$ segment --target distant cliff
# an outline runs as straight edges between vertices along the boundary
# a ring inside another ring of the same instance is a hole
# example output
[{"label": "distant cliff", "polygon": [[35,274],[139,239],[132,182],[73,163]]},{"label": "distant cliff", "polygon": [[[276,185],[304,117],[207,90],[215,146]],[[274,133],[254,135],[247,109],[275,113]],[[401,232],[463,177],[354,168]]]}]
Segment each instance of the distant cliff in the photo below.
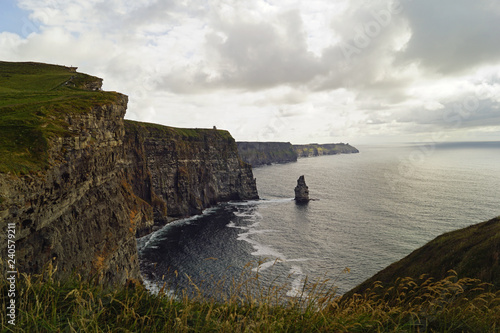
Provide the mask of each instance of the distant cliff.
[{"label": "distant cliff", "polygon": [[49,263],[57,266],[56,277],[62,277],[74,271],[86,276],[97,276],[101,282],[123,283],[128,279],[140,279],[136,240],[136,236],[150,232],[155,224],[163,224],[173,219],[198,213],[204,208],[226,200],[258,198],[251,167],[239,159],[234,140],[227,131],[176,129],[157,125],[123,121],[127,105],[127,97],[118,93],[100,91],[102,79],[78,73],[67,67],[35,63],[18,63],[0,62],[0,226],[6,232],[0,233],[0,251],[2,259],[7,258],[7,225],[15,225],[15,267],[19,272],[38,273]]},{"label": "distant cliff", "polygon": [[399,261],[392,264],[349,292],[348,296],[354,293],[362,293],[379,281],[386,286],[392,286],[398,278],[410,277],[417,280],[422,274],[426,274],[425,279],[431,277],[436,281],[443,279],[449,275],[449,270],[453,270],[461,277],[475,278],[493,285],[495,289],[500,290],[500,216],[494,219],[441,235]]},{"label": "distant cliff", "polygon": [[296,145],[292,145],[297,154],[299,158],[320,156],[324,155],[347,154],[355,153],[359,153],[359,150],[348,144],[340,143],[336,144],[318,144]]},{"label": "distant cliff", "polygon": [[255,167],[255,166],[268,165],[274,163],[288,163],[297,161],[297,154],[293,148],[292,144],[288,142],[237,142],[238,150],[239,154],[243,161]]},{"label": "distant cliff", "polygon": [[[125,144],[128,149],[128,157],[132,164],[130,180],[134,191],[139,197],[149,203],[153,209],[155,223],[161,225],[173,219],[201,213],[203,209],[222,201],[254,199],[258,198],[256,184],[252,171],[251,166],[240,159],[235,141],[227,131],[211,129],[183,129],[130,121],[125,121],[126,137]],[[140,235],[150,232],[152,227],[151,221],[139,226],[138,233]]]},{"label": "distant cliff", "polygon": [[298,158],[311,157],[327,155],[359,153],[359,150],[348,144],[341,143],[337,144],[321,144],[293,145],[288,142],[237,142],[239,154],[244,161],[254,166],[269,165],[275,163],[283,163],[296,162]]}]

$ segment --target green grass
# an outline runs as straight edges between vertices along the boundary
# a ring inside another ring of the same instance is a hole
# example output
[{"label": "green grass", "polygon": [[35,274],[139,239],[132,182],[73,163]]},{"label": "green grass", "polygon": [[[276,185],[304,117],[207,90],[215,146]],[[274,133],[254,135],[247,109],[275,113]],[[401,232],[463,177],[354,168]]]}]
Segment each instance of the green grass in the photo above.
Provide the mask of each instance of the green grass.
[{"label": "green grass", "polygon": [[0,62],[0,157],[0,173],[6,173],[23,174],[45,170],[49,165],[47,150],[51,138],[55,136],[67,136],[72,134],[68,131],[68,125],[65,120],[65,114],[72,113],[87,112],[93,107],[116,101],[118,96],[116,93],[87,91],[80,88],[84,85],[99,79],[88,75],[72,72],[68,67],[36,63],[22,63]]},{"label": "green grass", "polygon": [[1,298],[0,321],[2,332],[425,332],[497,332],[500,328],[500,293],[492,291],[489,286],[473,279],[459,279],[452,272],[449,277],[435,282],[425,277],[415,280],[410,278],[400,279],[397,287],[386,289],[378,282],[366,293],[345,299],[335,294],[335,289],[327,280],[304,284],[304,292],[299,298],[284,297],[284,286],[273,286],[262,291],[258,282],[259,276],[249,270],[227,290],[220,290],[217,298],[203,296],[202,290],[189,295],[179,292],[176,298],[166,296],[163,291],[156,295],[150,294],[140,283],[112,288],[96,284],[92,280],[86,281],[77,276],[64,281],[57,281],[52,278],[53,270],[50,266],[41,275],[19,275],[16,288],[17,314],[15,327],[8,324],[6,315],[7,293],[8,284],[3,275],[0,279]]},{"label": "green grass", "polygon": [[493,284],[495,288],[500,289],[500,216],[491,220],[473,225],[469,227],[443,234],[416,250],[406,257],[392,264],[356,288],[353,292],[359,292],[375,282],[380,281],[387,285],[392,285],[397,277],[407,276],[415,279],[424,274],[428,274],[436,279],[442,279],[446,277],[448,271],[452,269],[460,275],[478,279]]},{"label": "green grass", "polygon": [[125,124],[127,131],[131,132],[150,131],[155,131],[155,133],[160,134],[171,136],[177,136],[184,139],[191,140],[195,139],[196,140],[200,139],[206,135],[216,135],[225,140],[234,141],[234,140],[229,132],[225,130],[202,129],[180,128],[174,127],[161,125],[152,123],[140,122],[136,121],[126,120]]},{"label": "green grass", "polygon": [[98,78],[88,75],[71,71],[69,67],[48,64],[29,62],[6,62],[0,61],[0,93],[17,92],[41,92],[43,93],[56,90],[62,87],[65,82],[74,83],[69,86],[81,87],[86,83],[98,80]]}]

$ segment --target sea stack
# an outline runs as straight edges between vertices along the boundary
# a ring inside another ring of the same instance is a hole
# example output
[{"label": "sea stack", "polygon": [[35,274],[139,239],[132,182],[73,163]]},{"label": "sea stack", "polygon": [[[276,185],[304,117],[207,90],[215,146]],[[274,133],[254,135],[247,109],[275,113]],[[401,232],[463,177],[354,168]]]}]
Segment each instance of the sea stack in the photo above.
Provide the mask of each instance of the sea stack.
[{"label": "sea stack", "polygon": [[297,181],[297,185],[295,188],[295,199],[296,203],[305,203],[309,202],[309,192],[307,184],[306,186],[304,175],[301,175]]}]

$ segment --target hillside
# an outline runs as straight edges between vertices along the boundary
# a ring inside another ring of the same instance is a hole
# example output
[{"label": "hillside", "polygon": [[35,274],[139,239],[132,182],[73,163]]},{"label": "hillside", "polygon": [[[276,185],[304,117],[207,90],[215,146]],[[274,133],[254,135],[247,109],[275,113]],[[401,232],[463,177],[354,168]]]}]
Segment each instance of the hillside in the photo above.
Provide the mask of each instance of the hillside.
[{"label": "hillside", "polygon": [[[0,276],[0,330],[8,332],[26,331],[41,332],[108,332],[112,331],[163,332],[167,331],[192,332],[412,332],[435,331],[496,332],[500,327],[499,256],[500,218],[443,235],[378,274],[354,290],[365,295],[339,298],[331,281],[307,280],[300,297],[286,297],[290,285],[278,285],[262,290],[258,271],[250,263],[229,290],[220,289],[220,299],[206,299],[202,291],[190,296],[179,291],[179,298],[167,297],[163,288],[158,295],[151,294],[140,282],[136,235],[150,232],[157,223],[194,213],[221,200],[256,198],[257,193],[251,167],[239,159],[235,141],[226,130],[182,129],[124,120],[128,97],[118,93],[99,91],[102,80],[65,67],[42,64],[0,62],[0,229],[5,230],[15,228],[15,265],[7,251],[7,232],[0,234],[0,266],[4,272],[18,270]],[[476,277],[493,284],[493,291],[480,282],[456,278],[448,269],[454,269],[459,276]],[[421,273],[436,277],[430,283]],[[400,284],[395,288],[389,287],[396,279]],[[372,288],[381,284],[375,281],[382,281],[388,286]],[[396,295],[388,300],[378,295]]]},{"label": "hillside", "polygon": [[372,287],[377,280],[387,287],[394,284],[396,279],[408,277],[417,279],[426,273],[426,278],[431,277],[435,280],[440,280],[448,276],[450,270],[455,271],[459,277],[464,277],[478,279],[492,284],[496,290],[500,290],[500,217],[462,229],[450,232],[439,236],[401,260],[392,264],[349,292],[348,294],[362,293],[368,288]]},{"label": "hillside", "polygon": [[[55,275],[59,280],[75,272],[85,277],[95,276],[99,282],[122,284],[128,279],[141,279],[135,236],[151,232],[155,228],[177,218],[199,213],[203,209],[225,200],[258,198],[251,167],[240,160],[234,140],[227,131],[175,128],[158,125],[124,121],[128,100],[127,96],[114,92],[101,92],[102,79],[76,72],[76,68],[44,64],[0,62],[0,228],[5,231],[8,225],[15,234],[15,267],[11,269],[30,274],[40,273],[48,265],[58,266]],[[0,258],[7,258],[7,232],[0,235]]]},{"label": "hillside", "polygon": [[73,68],[46,64],[28,62],[24,63],[0,62],[0,157],[0,172],[29,173],[47,169],[51,163],[48,159],[48,140],[53,137],[73,135],[69,125],[63,119],[69,114],[87,113],[92,108],[119,101],[121,95],[117,93],[99,91],[102,84],[102,79],[76,72]]}]

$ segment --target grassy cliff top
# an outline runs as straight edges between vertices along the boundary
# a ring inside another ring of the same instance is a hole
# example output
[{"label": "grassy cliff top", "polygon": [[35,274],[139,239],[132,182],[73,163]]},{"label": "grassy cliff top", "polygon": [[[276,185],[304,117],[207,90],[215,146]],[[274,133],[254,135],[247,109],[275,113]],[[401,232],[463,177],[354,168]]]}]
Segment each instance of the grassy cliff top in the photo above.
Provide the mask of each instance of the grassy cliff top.
[{"label": "grassy cliff top", "polygon": [[80,73],[69,67],[29,62],[0,62],[0,157],[0,173],[11,172],[17,174],[22,174],[45,169],[48,165],[48,139],[53,136],[62,136],[69,135],[63,116],[68,113],[88,112],[92,107],[116,101],[120,94],[108,92],[88,91],[89,87],[100,87],[102,80],[92,76]]},{"label": "grassy cliff top", "polygon": [[230,141],[235,141],[231,135],[227,130],[205,129],[201,129],[179,128],[151,123],[142,122],[127,120],[125,120],[125,126],[128,131],[143,132],[153,132],[157,135],[162,134],[169,136],[177,136],[189,140],[189,139],[193,140],[200,139],[204,136],[209,135],[215,135],[223,139]]}]

